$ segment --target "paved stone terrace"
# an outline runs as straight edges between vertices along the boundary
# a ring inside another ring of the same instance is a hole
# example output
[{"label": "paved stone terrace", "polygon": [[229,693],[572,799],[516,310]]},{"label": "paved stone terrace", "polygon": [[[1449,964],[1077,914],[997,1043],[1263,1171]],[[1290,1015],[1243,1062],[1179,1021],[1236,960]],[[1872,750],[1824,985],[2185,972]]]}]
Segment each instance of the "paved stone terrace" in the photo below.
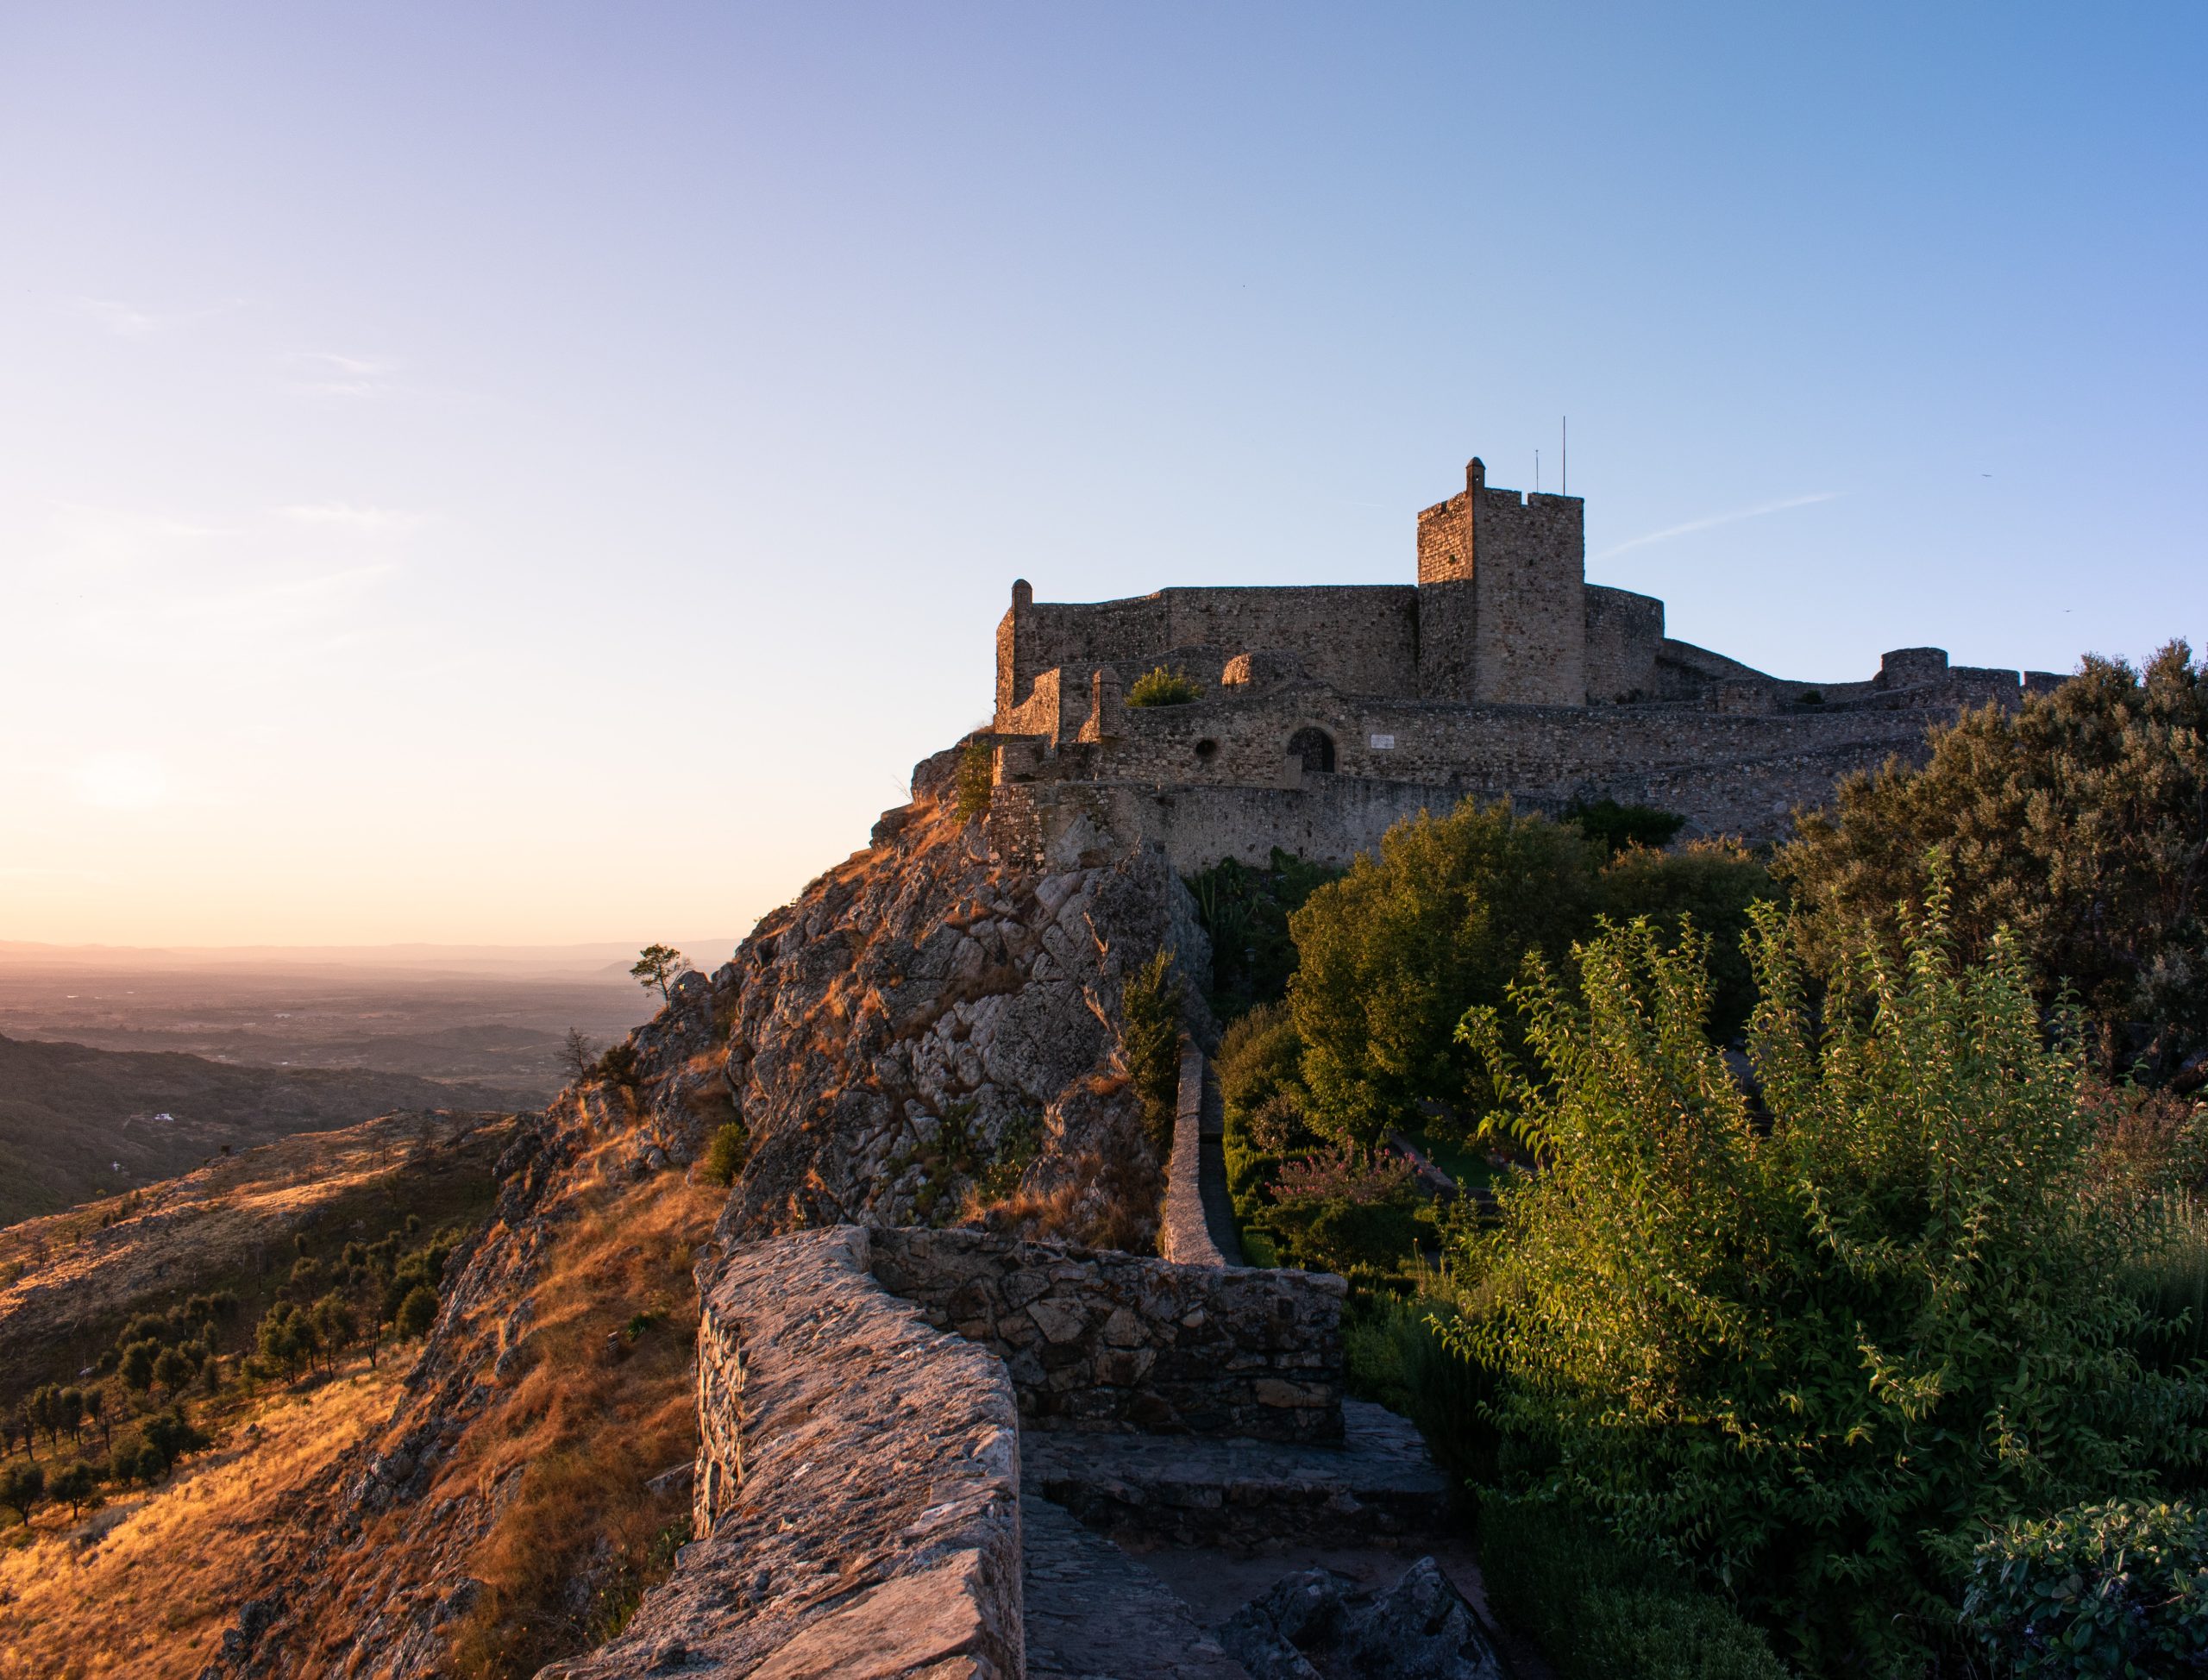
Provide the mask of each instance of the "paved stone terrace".
[{"label": "paved stone terrace", "polygon": [[1154,1573],[1049,1500],[1028,1493],[1021,1500],[1021,1522],[1026,1542],[1025,1602],[1028,1680],[1249,1680],[1245,1671],[1197,1622],[1189,1607]]}]

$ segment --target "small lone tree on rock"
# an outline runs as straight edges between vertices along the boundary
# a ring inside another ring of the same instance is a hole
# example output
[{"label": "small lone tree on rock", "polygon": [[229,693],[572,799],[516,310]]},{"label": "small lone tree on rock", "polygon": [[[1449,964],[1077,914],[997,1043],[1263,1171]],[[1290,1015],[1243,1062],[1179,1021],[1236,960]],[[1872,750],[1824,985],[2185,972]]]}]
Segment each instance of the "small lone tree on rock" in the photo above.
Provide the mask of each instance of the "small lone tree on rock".
[{"label": "small lone tree on rock", "polygon": [[637,962],[629,971],[647,991],[656,985],[661,990],[663,1001],[671,1001],[671,987],[674,981],[692,970],[693,966],[676,948],[656,943],[643,948]]}]

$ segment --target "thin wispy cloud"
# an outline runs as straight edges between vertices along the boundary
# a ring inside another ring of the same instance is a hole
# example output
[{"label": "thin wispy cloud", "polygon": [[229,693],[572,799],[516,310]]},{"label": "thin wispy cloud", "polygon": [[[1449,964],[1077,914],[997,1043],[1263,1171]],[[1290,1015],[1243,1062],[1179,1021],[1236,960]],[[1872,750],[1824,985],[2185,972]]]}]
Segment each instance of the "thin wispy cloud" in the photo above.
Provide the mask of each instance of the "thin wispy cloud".
[{"label": "thin wispy cloud", "polygon": [[329,352],[295,352],[289,360],[300,373],[295,388],[317,394],[356,398],[378,395],[391,388],[390,375],[395,371],[394,365],[386,360]]},{"label": "thin wispy cloud", "polygon": [[423,523],[422,516],[405,511],[335,502],[288,506],[279,511],[284,517],[294,523],[317,528],[370,535],[398,535],[415,530]]},{"label": "thin wispy cloud", "polygon": [[68,307],[78,316],[89,319],[116,336],[143,337],[206,319],[226,309],[236,307],[235,303],[209,308],[164,312],[151,310],[113,298],[78,297],[68,299]]},{"label": "thin wispy cloud", "polygon": [[1836,499],[1842,492],[1826,492],[1785,498],[1703,517],[1630,538],[1591,557],[1602,561],[1636,549],[1785,511]]}]

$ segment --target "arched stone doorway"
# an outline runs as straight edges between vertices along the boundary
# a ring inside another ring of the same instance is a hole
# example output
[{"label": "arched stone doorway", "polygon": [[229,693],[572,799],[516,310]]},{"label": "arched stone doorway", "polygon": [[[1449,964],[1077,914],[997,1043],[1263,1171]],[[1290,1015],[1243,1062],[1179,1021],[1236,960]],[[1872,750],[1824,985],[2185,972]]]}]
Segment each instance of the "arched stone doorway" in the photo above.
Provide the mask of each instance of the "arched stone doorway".
[{"label": "arched stone doorway", "polygon": [[1332,772],[1335,767],[1335,752],[1333,740],[1326,731],[1314,726],[1306,726],[1296,730],[1289,739],[1287,749],[1289,757],[1299,760],[1304,771]]}]

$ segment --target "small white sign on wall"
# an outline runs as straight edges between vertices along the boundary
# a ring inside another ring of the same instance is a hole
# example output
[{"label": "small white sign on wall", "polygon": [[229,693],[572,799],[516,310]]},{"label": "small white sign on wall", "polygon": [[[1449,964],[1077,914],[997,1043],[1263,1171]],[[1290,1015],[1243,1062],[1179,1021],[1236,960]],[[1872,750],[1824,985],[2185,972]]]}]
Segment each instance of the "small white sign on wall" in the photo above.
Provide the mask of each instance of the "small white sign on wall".
[{"label": "small white sign on wall", "polygon": [[1393,750],[1396,745],[1396,737],[1391,734],[1376,734],[1370,735],[1370,747],[1375,750]]}]

